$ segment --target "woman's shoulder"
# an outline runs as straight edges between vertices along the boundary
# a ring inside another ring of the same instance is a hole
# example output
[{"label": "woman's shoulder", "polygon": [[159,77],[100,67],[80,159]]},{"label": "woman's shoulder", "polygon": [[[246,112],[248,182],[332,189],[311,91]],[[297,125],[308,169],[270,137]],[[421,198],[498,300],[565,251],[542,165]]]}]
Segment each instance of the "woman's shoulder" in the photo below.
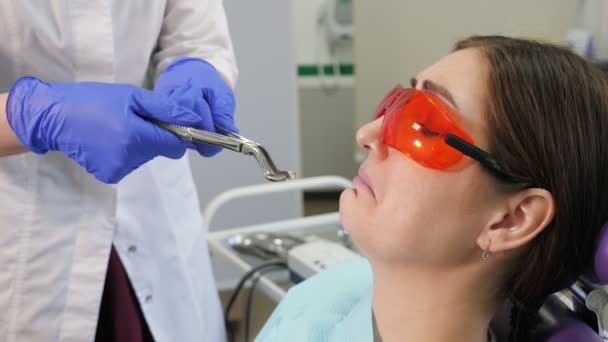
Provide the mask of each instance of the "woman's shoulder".
[{"label": "woman's shoulder", "polygon": [[342,330],[349,331],[355,325],[355,330],[360,329],[359,335],[366,335],[371,328],[371,303],[372,273],[367,259],[361,258],[337,264],[299,284],[290,289],[262,330],[256,341],[260,342],[273,341],[283,341],[285,337],[293,341],[332,341],[331,336],[342,335]]}]

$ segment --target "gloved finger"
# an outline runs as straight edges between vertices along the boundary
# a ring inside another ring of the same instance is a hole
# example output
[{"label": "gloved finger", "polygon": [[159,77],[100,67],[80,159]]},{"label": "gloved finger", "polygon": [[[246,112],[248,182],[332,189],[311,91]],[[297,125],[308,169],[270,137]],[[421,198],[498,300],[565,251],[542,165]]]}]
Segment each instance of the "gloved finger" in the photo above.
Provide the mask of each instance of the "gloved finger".
[{"label": "gloved finger", "polygon": [[[183,64],[187,64],[189,60],[190,61],[200,61],[200,59],[187,57],[178,57],[162,71],[154,85],[154,91],[163,93],[168,94],[174,89],[184,84],[185,80],[181,73],[173,71],[181,68]],[[190,72],[186,77],[193,76]]]},{"label": "gloved finger", "polygon": [[196,143],[196,148],[199,153],[200,154],[205,157],[209,158],[214,156],[218,154],[218,153],[222,151],[222,148],[218,146],[208,144],[200,143]]},{"label": "gloved finger", "polygon": [[[222,149],[221,147],[214,145],[207,144],[201,143],[194,143],[196,149],[202,156],[207,157],[211,157],[219,153]],[[213,121],[210,115],[207,118],[205,127],[202,129],[206,129],[212,132],[216,132]],[[200,106],[208,108],[207,104],[202,97],[199,96]]]},{"label": "gloved finger", "polygon": [[186,148],[186,142],[169,131],[160,127],[156,124],[144,119],[149,118],[168,123],[189,126],[197,125],[200,121],[198,115],[180,106],[174,101],[164,96],[142,89],[141,91],[136,91],[133,97],[133,110],[141,116],[132,116],[129,130],[136,136],[129,138],[130,144],[138,146],[129,146],[128,150],[134,150],[139,151],[137,158],[142,158],[146,161],[160,155],[173,159],[179,159],[185,154]]},{"label": "gloved finger", "polygon": [[[201,124],[193,127],[205,130],[212,132],[216,132],[214,125],[214,121],[211,115],[211,111],[208,104],[203,97],[199,89],[188,86],[180,86],[171,91],[169,97],[181,105],[193,111],[197,114],[201,116]],[[186,144],[188,148],[196,149],[203,157],[211,157],[219,153],[223,148],[214,145],[199,143],[192,143],[190,142]]]},{"label": "gloved finger", "polygon": [[203,96],[209,105],[214,122],[220,124],[225,128],[236,132],[236,128],[234,124],[235,100],[232,90],[227,86],[213,90],[208,88],[203,90]]},{"label": "gloved finger", "polygon": [[185,141],[182,140],[170,132],[152,123],[140,119],[140,124],[138,125],[138,137],[137,142],[140,146],[139,149],[146,152],[150,160],[158,155],[173,159],[180,159],[185,154],[187,145]]},{"label": "gloved finger", "polygon": [[133,94],[130,106],[133,111],[144,118],[153,119],[163,122],[187,126],[196,126],[201,124],[201,117],[186,108],[180,106],[173,100],[163,95],[158,94],[142,88],[136,88]]},{"label": "gloved finger", "polygon": [[213,118],[215,124],[235,133],[239,133],[239,129],[235,126],[234,119],[234,118],[229,116],[223,115],[218,115]]},{"label": "gloved finger", "polygon": [[[191,88],[189,92],[188,97],[195,103],[194,107],[197,113],[203,113],[203,123],[202,127],[196,127],[203,129],[216,133],[214,121],[211,115],[211,111],[208,104],[205,100],[201,95],[199,90]],[[201,143],[195,143],[196,150],[204,157],[212,157],[219,153],[222,149],[221,147],[213,145]]]},{"label": "gloved finger", "polygon": [[200,116],[201,120],[199,124],[193,127],[200,129],[215,132],[214,123],[209,106],[200,93],[198,89],[187,86],[183,86],[174,89],[170,94],[169,97],[180,105],[192,111],[196,114]]},{"label": "gloved finger", "polygon": [[[173,159],[178,159],[183,156],[187,148],[196,149],[202,155],[206,157],[210,157],[221,151],[220,147],[212,145],[184,141],[177,137],[172,133],[152,123],[139,118],[137,126],[141,129],[139,141],[143,146],[153,146],[152,156],[161,155]],[[193,127],[205,129],[205,125],[204,120],[199,118],[199,122],[192,124],[185,124]],[[207,126],[213,127],[209,122]],[[148,147],[149,151],[152,148]]]}]

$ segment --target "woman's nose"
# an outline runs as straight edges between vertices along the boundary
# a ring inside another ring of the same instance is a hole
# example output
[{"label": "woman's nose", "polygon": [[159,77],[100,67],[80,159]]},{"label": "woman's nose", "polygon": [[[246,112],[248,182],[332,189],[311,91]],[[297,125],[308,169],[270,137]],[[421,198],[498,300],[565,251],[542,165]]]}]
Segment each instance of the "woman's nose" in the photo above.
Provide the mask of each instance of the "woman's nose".
[{"label": "woman's nose", "polygon": [[383,119],[382,117],[363,126],[357,131],[356,136],[356,140],[359,146],[370,154],[374,154],[382,158],[386,157],[387,147],[380,141],[382,123]]}]

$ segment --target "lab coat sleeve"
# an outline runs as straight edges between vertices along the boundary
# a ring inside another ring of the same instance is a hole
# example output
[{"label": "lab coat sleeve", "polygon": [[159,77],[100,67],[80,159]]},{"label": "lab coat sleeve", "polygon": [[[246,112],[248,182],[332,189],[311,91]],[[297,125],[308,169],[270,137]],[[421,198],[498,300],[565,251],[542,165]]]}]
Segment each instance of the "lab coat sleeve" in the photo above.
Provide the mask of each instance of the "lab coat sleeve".
[{"label": "lab coat sleeve", "polygon": [[183,56],[200,58],[212,64],[220,73],[229,85],[233,88],[236,83],[238,71],[224,7],[222,0],[167,0],[162,27],[158,39],[157,49],[152,58],[156,78],[175,58]]}]

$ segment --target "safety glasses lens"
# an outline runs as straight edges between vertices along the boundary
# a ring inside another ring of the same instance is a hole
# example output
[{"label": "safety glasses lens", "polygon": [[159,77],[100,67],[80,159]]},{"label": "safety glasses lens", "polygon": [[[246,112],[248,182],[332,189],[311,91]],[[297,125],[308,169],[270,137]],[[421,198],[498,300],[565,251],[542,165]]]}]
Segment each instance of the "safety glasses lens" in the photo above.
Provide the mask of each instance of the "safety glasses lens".
[{"label": "safety glasses lens", "polygon": [[472,139],[456,125],[453,112],[435,96],[429,93],[413,89],[407,91],[400,91],[401,95],[390,104],[379,116],[384,116],[381,134],[381,142],[398,150],[422,165],[436,169],[443,169],[453,166],[462,158],[462,153],[446,144],[444,140],[445,135],[449,133],[455,134],[463,139],[472,143]]}]

